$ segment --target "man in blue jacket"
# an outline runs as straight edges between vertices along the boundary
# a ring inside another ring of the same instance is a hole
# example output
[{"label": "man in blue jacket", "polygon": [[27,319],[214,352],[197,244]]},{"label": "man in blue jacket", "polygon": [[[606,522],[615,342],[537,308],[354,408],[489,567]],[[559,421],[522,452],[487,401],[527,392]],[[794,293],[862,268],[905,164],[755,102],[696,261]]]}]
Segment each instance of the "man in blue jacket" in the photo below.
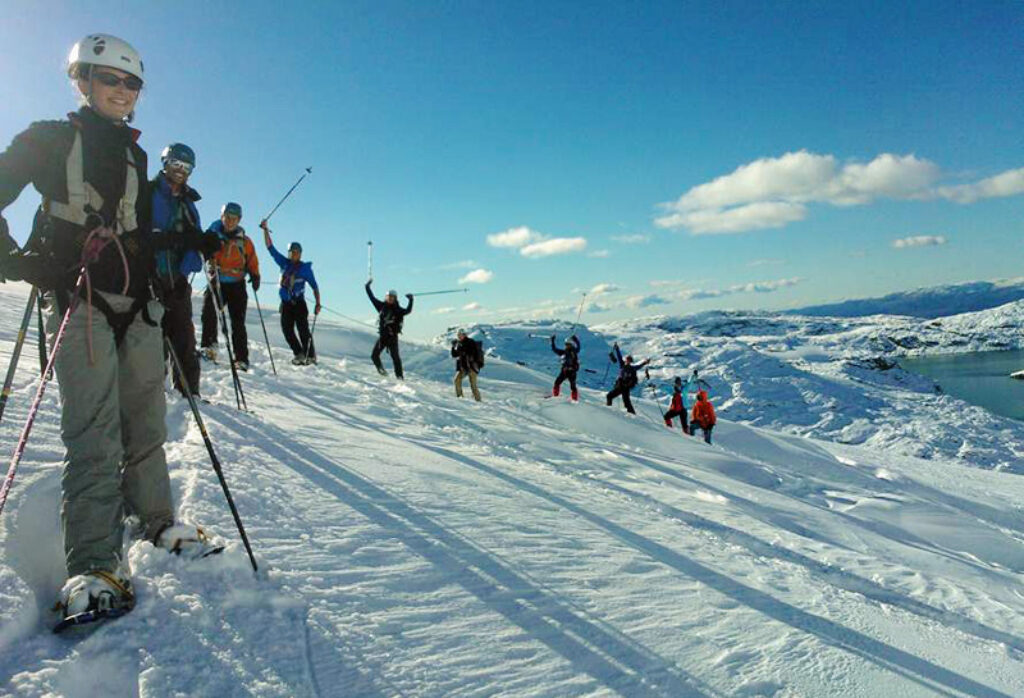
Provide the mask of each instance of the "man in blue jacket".
[{"label": "man in blue jacket", "polygon": [[161,154],[162,170],[151,183],[154,244],[156,251],[156,290],[165,308],[162,324],[163,333],[170,341],[182,365],[188,386],[182,385],[180,377],[171,365],[174,385],[184,396],[186,388],[194,395],[199,395],[200,367],[196,350],[195,330],[192,319],[192,290],[189,277],[202,268],[203,255],[211,253],[219,246],[216,237],[202,233],[199,216],[195,203],[202,197],[187,183],[196,163],[195,153],[188,145],[174,142],[165,148]]},{"label": "man in blue jacket", "polygon": [[294,355],[293,365],[304,365],[317,363],[308,321],[308,307],[304,298],[305,284],[308,283],[313,290],[316,303],[314,311],[317,316],[321,311],[321,299],[317,283],[311,267],[313,263],[301,261],[302,247],[298,242],[292,242],[288,249],[288,257],[284,256],[274,247],[267,221],[263,220],[260,225],[264,232],[264,241],[271,255],[282,271],[279,292],[281,302],[280,307],[281,327],[286,340]]}]

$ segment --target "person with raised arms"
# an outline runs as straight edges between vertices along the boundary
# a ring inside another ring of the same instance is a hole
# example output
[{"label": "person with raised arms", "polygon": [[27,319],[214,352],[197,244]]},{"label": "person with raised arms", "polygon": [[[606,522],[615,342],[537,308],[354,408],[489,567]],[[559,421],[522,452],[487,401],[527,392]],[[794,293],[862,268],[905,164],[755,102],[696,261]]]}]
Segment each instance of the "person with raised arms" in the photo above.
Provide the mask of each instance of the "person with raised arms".
[{"label": "person with raised arms", "polygon": [[312,263],[302,261],[302,245],[298,242],[289,243],[287,258],[274,247],[267,221],[262,220],[260,226],[264,232],[265,244],[272,257],[281,269],[281,275],[279,291],[280,301],[280,318],[282,330],[286,341],[293,352],[293,365],[316,364],[316,356],[308,320],[309,310],[304,297],[306,282],[312,288],[315,298],[314,315],[319,315],[322,309],[319,288],[312,270]]},{"label": "person with raised arms", "polygon": [[402,330],[405,316],[412,312],[414,299],[412,294],[405,294],[409,304],[404,308],[399,305],[397,290],[389,290],[384,301],[379,300],[373,293],[371,288],[372,278],[365,285],[365,290],[378,315],[378,329],[379,335],[371,354],[371,358],[377,371],[382,375],[387,375],[381,361],[381,354],[386,349],[392,358],[396,378],[403,381],[404,375],[399,350],[398,337]]}]

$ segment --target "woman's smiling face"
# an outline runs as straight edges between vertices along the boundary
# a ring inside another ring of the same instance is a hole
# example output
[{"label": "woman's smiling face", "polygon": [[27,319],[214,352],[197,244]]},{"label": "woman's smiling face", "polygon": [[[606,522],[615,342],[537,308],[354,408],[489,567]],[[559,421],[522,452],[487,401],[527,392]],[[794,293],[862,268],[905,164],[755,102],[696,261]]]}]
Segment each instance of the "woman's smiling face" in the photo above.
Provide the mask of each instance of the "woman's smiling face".
[{"label": "woman's smiling face", "polygon": [[[135,78],[131,74],[114,68],[104,67],[94,67],[89,72],[89,79],[79,79],[79,88],[88,98],[90,106],[104,117],[112,121],[120,122],[126,119],[134,110],[140,91],[127,88],[124,78]],[[113,77],[118,79],[115,85],[109,85],[105,83],[113,81]],[[112,77],[101,77],[104,73]]]}]

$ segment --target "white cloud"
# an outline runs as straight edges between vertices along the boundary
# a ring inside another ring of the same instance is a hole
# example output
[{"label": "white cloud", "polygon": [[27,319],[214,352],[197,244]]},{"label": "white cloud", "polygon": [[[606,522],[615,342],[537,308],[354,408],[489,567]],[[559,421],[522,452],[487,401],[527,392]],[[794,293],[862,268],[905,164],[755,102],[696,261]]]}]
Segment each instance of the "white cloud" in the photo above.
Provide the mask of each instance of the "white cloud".
[{"label": "white cloud", "polygon": [[979,199],[1012,196],[1024,193],[1024,168],[1010,170],[994,176],[969,184],[939,188],[938,194],[944,198],[963,204],[973,203]]},{"label": "white cloud", "polygon": [[784,264],[786,260],[780,259],[765,258],[767,259],[758,259],[750,261],[747,265],[749,267],[757,267]]},{"label": "white cloud", "polygon": [[455,307],[445,306],[447,307],[442,307],[432,310],[432,314],[442,315],[451,313],[455,311]]},{"label": "white cloud", "polygon": [[595,250],[587,254],[588,257],[593,258],[608,258],[610,255],[610,251],[606,249],[601,249],[599,250]]},{"label": "white cloud", "polygon": [[460,285],[470,283],[485,284],[491,281],[494,276],[493,272],[482,268],[478,268],[468,273],[459,279],[458,282]]},{"label": "white cloud", "polygon": [[675,213],[655,220],[657,225],[667,228],[686,227],[692,234],[736,233],[751,230],[782,227],[790,223],[804,219],[808,213],[805,205],[786,202],[757,202],[725,209],[705,209]]},{"label": "white cloud", "polygon": [[520,254],[525,257],[532,258],[549,256],[583,251],[586,247],[587,243],[586,239],[582,237],[574,237],[572,238],[553,238],[529,244],[520,248]]},{"label": "white cloud", "polygon": [[947,240],[944,236],[924,235],[919,235],[893,240],[891,246],[896,249],[901,249],[928,246],[940,246],[946,244]]},{"label": "white cloud", "polygon": [[487,243],[493,247],[512,248],[517,248],[522,256],[530,258],[542,257],[583,251],[588,243],[584,237],[576,237],[568,238],[560,237],[550,238],[527,227],[521,226],[487,236]]},{"label": "white cloud", "polygon": [[470,269],[471,269],[479,265],[475,260],[463,260],[443,265],[438,268],[441,270]]},{"label": "white cloud", "polygon": [[659,305],[671,304],[671,301],[661,296],[654,294],[644,295],[632,296],[623,300],[622,304],[626,307],[636,309]]},{"label": "white cloud", "polygon": [[601,283],[596,285],[588,291],[587,290],[588,295],[597,296],[606,294],[621,290],[618,285],[611,283]]},{"label": "white cloud", "polygon": [[613,236],[610,238],[612,241],[624,244],[645,244],[650,242],[652,238],[650,235],[640,234],[630,234],[632,235]]},{"label": "white cloud", "polygon": [[683,228],[694,234],[735,233],[759,229],[776,228],[807,218],[809,204],[818,203],[839,206],[865,205],[881,199],[922,200],[941,198],[966,204],[980,199],[1024,194],[1024,168],[1010,170],[977,182],[953,186],[938,186],[943,170],[933,162],[915,155],[880,154],[868,162],[850,161],[842,164],[834,155],[821,155],[802,150],[771,158],[762,158],[741,166],[732,172],[691,188],[678,199],[664,206],[666,213],[656,218],[655,223],[662,228]]},{"label": "white cloud", "polygon": [[529,244],[543,239],[543,236],[527,227],[521,226],[508,229],[508,230],[487,236],[487,244],[493,247],[506,248],[521,248]]},{"label": "white cloud", "polygon": [[482,309],[482,306],[477,302],[470,302],[462,307],[462,311],[478,311]]}]

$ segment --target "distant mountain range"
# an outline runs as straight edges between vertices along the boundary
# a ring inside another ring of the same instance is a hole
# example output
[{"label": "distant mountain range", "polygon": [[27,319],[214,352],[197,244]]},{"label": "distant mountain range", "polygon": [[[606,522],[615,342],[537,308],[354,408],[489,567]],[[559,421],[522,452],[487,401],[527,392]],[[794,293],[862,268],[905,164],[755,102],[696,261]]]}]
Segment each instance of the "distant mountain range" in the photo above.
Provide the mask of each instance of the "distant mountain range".
[{"label": "distant mountain range", "polygon": [[790,311],[789,314],[829,317],[859,317],[882,314],[899,315],[922,318],[936,318],[989,309],[1019,300],[1024,299],[1024,278],[1007,280],[971,282],[917,289],[912,291],[899,292],[876,298],[843,301],[839,303],[810,306]]}]

